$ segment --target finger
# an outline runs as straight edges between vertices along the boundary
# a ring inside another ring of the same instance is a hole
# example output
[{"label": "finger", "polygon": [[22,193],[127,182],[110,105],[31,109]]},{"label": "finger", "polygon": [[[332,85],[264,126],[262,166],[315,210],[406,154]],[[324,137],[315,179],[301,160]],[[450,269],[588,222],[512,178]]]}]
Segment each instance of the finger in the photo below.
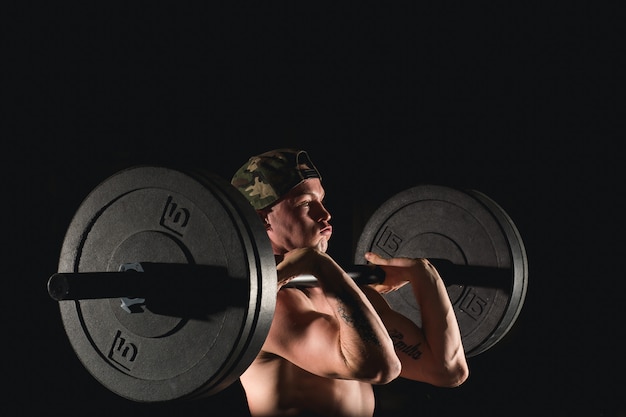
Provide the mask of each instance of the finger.
[{"label": "finger", "polygon": [[366,252],[364,255],[365,259],[371,263],[377,265],[386,265],[388,261],[377,254],[372,252]]}]

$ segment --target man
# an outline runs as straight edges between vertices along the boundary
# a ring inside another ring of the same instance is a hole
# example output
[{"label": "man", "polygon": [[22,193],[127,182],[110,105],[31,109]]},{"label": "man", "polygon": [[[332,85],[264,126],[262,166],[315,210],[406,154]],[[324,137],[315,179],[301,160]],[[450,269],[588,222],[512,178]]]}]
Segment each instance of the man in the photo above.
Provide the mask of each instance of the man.
[{"label": "man", "polygon": [[[252,416],[372,416],[376,407],[372,384],[384,384],[401,377],[445,387],[454,387],[463,383],[469,374],[457,321],[445,287],[436,269],[425,259],[385,259],[372,253],[366,253],[366,260],[381,267],[385,273],[384,283],[360,286],[326,253],[332,232],[331,216],[324,206],[325,192],[320,174],[305,151],[294,149],[276,149],[251,158],[234,175],[231,182],[251,203],[264,223],[277,261],[278,289],[274,319],[260,353],[240,378]],[[392,310],[381,294],[404,286],[411,285],[422,315],[422,328],[404,316]],[[320,285],[315,287],[293,288],[285,285],[297,275],[315,275]]]}]

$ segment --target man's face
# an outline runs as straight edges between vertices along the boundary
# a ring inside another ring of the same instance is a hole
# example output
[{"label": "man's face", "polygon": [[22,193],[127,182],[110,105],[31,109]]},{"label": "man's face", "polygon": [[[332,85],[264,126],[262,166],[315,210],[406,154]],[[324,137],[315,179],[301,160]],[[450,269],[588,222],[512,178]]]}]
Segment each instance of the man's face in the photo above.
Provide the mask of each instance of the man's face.
[{"label": "man's face", "polygon": [[274,250],[274,254],[281,255],[293,249],[305,247],[316,247],[325,252],[328,246],[328,241],[332,234],[332,227],[329,223],[331,216],[323,204],[325,192],[318,178],[312,178],[304,181],[290,191],[281,201],[274,205],[266,217],[269,224],[267,231]]}]

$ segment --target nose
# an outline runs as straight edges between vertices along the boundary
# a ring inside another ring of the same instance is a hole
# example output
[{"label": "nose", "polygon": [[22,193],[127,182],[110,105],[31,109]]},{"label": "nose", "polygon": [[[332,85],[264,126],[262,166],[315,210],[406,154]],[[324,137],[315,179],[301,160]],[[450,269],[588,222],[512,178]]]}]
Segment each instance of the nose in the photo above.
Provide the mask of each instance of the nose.
[{"label": "nose", "polygon": [[324,221],[328,222],[331,218],[332,217],[330,213],[325,207],[322,203],[319,203],[318,210],[317,210],[319,213],[316,212],[316,217],[318,222],[320,222]]}]

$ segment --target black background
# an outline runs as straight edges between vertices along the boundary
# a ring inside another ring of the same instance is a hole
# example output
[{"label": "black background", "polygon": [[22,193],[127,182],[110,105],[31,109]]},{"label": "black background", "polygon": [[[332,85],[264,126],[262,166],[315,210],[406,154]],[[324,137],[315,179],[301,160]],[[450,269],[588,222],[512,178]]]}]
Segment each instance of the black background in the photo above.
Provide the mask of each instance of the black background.
[{"label": "black background", "polygon": [[523,238],[529,261],[529,288],[522,312],[510,333],[492,349],[470,360],[471,378],[458,389],[442,389],[400,380],[379,389],[378,415],[521,415],[626,416],[623,349],[624,309],[622,162],[623,117],[623,75],[617,65],[625,50],[614,33],[619,21],[615,10],[585,3],[546,4],[387,4],[376,9],[357,5],[178,5],[154,2],[123,4],[23,3],[19,10],[9,10],[3,38],[4,103],[5,210],[6,292],[3,349],[5,368],[3,415],[26,415],[41,407],[68,415],[158,414],[216,415],[219,406],[238,416],[243,407],[237,386],[204,401],[180,404],[137,404],[118,397],[97,383],[80,364],[66,338],[56,303],[47,296],[46,281],[56,269],[64,234],[78,205],[97,184],[123,168],[145,163],[201,167],[227,178],[251,155],[286,145],[307,149],[323,175],[335,231],[329,251],[339,262],[350,263],[361,226],[376,207],[398,192],[423,182],[479,190],[498,202],[513,219]]}]

